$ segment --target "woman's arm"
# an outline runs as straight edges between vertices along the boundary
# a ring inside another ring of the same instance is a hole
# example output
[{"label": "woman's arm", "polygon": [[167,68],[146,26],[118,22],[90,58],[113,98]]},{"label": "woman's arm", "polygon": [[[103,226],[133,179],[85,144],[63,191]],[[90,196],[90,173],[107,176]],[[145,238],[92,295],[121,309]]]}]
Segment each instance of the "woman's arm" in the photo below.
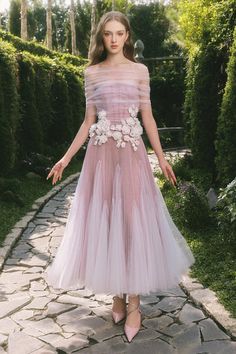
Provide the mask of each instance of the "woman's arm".
[{"label": "woman's arm", "polygon": [[157,127],[155,120],[151,112],[145,111],[146,112],[142,112],[142,119],[143,125],[147,134],[149,140],[154,151],[158,158],[159,162],[163,159],[165,159],[161,144]]},{"label": "woman's arm", "polygon": [[90,78],[90,71],[87,67],[84,72],[84,84],[85,90],[86,104],[85,115],[84,120],[70,146],[62,158],[56,163],[48,174],[47,179],[53,176],[52,184],[55,184],[59,180],[61,180],[64,168],[68,165],[72,158],[78,151],[85,142],[87,138],[89,133],[89,129],[94,122],[95,124],[96,118],[96,106],[91,98],[92,98],[94,88],[92,82]]},{"label": "woman's arm", "polygon": [[139,93],[140,112],[141,111],[143,125],[147,134],[152,147],[154,151],[158,158],[160,167],[166,178],[174,185],[175,185],[177,181],[171,166],[166,160],[163,152],[156,123],[152,113],[152,108],[150,96],[150,77],[148,67],[143,64],[140,64],[140,70]]},{"label": "woman's arm", "polygon": [[69,163],[74,155],[78,152],[81,147],[85,142],[88,136],[90,127],[96,120],[96,114],[94,110],[92,113],[91,108],[89,111],[86,107],[85,117],[84,120],[79,129],[75,137],[70,146],[64,155],[53,167],[49,173],[47,177],[48,180],[52,175],[53,177],[52,184],[54,184],[59,180],[61,180],[63,171],[65,168]]},{"label": "woman's arm", "polygon": [[166,161],[161,144],[159,135],[157,125],[153,116],[151,106],[146,110],[141,112],[143,125],[147,134],[148,138],[155,153],[157,155],[160,167],[166,178],[174,185],[178,182],[177,181],[174,173],[170,164]]},{"label": "woman's arm", "polygon": [[88,137],[89,131],[89,129],[94,122],[95,124],[96,116],[89,116],[85,115],[85,118],[78,131],[75,137],[70,146],[66,152],[63,157],[63,159],[69,163],[73,156],[78,152],[81,147],[85,142]]}]

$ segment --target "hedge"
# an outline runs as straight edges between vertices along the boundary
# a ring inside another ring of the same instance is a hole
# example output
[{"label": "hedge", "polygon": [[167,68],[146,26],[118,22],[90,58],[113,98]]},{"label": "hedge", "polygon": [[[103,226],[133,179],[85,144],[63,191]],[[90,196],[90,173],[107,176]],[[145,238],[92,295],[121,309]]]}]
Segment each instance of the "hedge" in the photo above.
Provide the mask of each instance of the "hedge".
[{"label": "hedge", "polygon": [[34,152],[58,156],[72,140],[82,122],[84,114],[85,101],[83,91],[83,78],[84,66],[77,67],[71,64],[65,64],[65,61],[45,56],[40,56],[24,51],[20,51],[11,44],[0,39],[0,121],[1,125],[0,130],[0,145],[1,153],[0,162],[3,167],[0,173],[2,176],[17,167],[23,159],[27,157],[30,153]]},{"label": "hedge", "polygon": [[234,36],[234,41],[231,49],[231,53],[227,69],[227,81],[224,93],[221,109],[220,115],[218,121],[217,129],[216,150],[216,155],[217,177],[219,181],[225,185],[230,182],[235,178],[236,174],[236,29],[235,27]]}]

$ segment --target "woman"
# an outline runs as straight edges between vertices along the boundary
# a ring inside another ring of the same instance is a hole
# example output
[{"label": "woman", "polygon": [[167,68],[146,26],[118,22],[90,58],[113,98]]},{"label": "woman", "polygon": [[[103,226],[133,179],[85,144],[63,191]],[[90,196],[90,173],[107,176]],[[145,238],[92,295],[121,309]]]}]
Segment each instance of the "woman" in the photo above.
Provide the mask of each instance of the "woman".
[{"label": "woman", "polygon": [[[117,11],[111,11],[101,16],[94,39],[89,65],[85,70],[85,85],[86,109],[84,121],[70,147],[61,160],[57,162],[50,172],[48,178],[53,177],[52,184],[60,180],[64,169],[75,154],[90,136],[83,165],[68,219],[64,236],[54,261],[48,272],[48,281],[55,287],[66,288],[72,285],[83,285],[95,292],[116,294],[113,298],[112,314],[115,324],[126,318],[124,329],[129,342],[137,334],[141,326],[140,295],[170,288],[178,284],[182,276],[194,262],[194,258],[185,240],[176,227],[171,218],[159,189],[155,182],[141,135],[144,131],[136,114],[141,113],[142,122],[165,177],[175,186],[176,178],[170,165],[165,159],[160,142],[157,127],[153,117],[150,98],[149,73],[145,65],[134,60],[134,49],[131,38],[129,21],[125,15]],[[126,309],[126,295],[128,295],[128,304]]]}]

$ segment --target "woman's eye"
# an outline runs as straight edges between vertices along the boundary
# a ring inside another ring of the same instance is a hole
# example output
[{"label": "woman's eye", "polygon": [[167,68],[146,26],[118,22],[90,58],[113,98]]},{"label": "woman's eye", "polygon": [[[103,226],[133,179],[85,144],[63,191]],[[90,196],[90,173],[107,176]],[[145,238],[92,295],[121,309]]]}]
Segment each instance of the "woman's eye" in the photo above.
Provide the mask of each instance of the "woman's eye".
[{"label": "woman's eye", "polygon": [[[105,35],[106,37],[110,35],[109,33],[104,33],[104,37]],[[122,33],[118,33],[119,36],[122,36],[124,34]]]}]

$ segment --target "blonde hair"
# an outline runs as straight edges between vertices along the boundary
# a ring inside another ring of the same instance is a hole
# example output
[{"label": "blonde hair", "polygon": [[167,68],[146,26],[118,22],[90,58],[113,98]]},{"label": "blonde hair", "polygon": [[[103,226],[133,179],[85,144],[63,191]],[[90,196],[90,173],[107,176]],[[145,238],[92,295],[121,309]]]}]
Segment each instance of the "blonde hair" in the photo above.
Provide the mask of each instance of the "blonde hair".
[{"label": "blonde hair", "polygon": [[127,32],[129,32],[128,37],[124,44],[123,51],[125,57],[131,61],[136,62],[134,58],[134,48],[131,36],[131,29],[129,21],[125,14],[124,14],[119,11],[111,11],[104,14],[100,19],[94,36],[92,41],[91,50],[89,57],[89,62],[86,66],[94,65],[106,59],[107,53],[103,43],[103,32],[105,25],[108,21],[115,20],[123,24]]}]

